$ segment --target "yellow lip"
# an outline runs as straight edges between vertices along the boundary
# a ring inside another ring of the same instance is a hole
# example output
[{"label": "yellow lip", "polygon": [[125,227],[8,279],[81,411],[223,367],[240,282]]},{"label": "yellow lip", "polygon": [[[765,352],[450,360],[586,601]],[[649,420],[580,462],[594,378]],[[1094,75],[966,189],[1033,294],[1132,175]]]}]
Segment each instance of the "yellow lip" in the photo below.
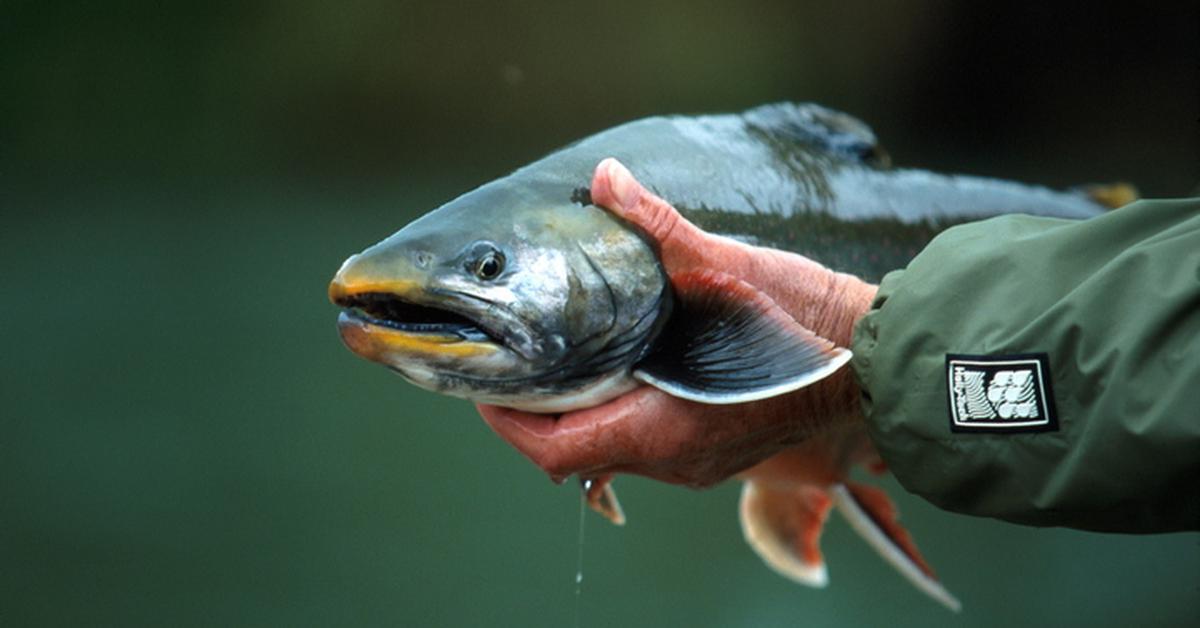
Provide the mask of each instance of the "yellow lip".
[{"label": "yellow lip", "polygon": [[[347,347],[364,358],[385,364],[392,364],[397,357],[412,356],[464,358],[490,354],[498,351],[498,346],[486,342],[468,341],[455,334],[402,331],[373,323],[344,311],[338,318],[339,333]],[[403,298],[416,296],[424,289],[417,280],[381,278],[376,268],[361,256],[352,256],[339,270],[327,288],[329,299],[336,305],[343,305],[353,296],[370,293],[387,293]]]},{"label": "yellow lip", "polygon": [[492,354],[498,351],[498,347],[490,343],[464,340],[457,335],[405,332],[374,324],[343,312],[338,319],[339,331],[343,341],[352,351],[369,360],[389,364],[397,355],[415,355],[461,357],[472,357]]},{"label": "yellow lip", "polygon": [[331,282],[328,288],[328,295],[331,302],[335,304],[351,296],[362,294],[377,292],[394,294],[401,297],[412,294],[418,291],[420,287],[416,281],[408,280],[358,280],[340,271]]}]

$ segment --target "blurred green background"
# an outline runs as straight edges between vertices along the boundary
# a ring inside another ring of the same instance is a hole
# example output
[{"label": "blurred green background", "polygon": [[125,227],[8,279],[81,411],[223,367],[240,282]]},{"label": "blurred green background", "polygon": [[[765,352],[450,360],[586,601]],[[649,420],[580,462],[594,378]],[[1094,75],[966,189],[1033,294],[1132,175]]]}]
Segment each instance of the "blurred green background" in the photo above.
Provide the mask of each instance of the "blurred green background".
[{"label": "blurred green background", "polygon": [[341,260],[450,198],[577,138],[627,120],[657,113],[729,111],[777,100],[812,100],[856,114],[873,125],[899,165],[1000,176],[1056,186],[1128,179],[1150,196],[1188,195],[1200,179],[1200,15],[1194,2],[1106,8],[1095,2],[1020,8],[971,3],[620,2],[423,3],[370,1],[30,2],[0,1],[0,403],[0,624],[8,626],[565,626],[581,626],[1193,625],[1200,613],[1200,545],[1195,534],[1136,537],[1025,528],[941,512],[888,482],[918,543],[966,608],[954,617],[910,588],[834,517],[824,538],[832,583],[819,592],[777,578],[742,542],[736,519],[736,485],[696,492],[629,477],[617,482],[631,523],[619,530],[588,514],[582,597],[575,594],[579,501],[574,486],[556,486],[486,429],[467,403],[420,391],[340,347],[324,287]]}]

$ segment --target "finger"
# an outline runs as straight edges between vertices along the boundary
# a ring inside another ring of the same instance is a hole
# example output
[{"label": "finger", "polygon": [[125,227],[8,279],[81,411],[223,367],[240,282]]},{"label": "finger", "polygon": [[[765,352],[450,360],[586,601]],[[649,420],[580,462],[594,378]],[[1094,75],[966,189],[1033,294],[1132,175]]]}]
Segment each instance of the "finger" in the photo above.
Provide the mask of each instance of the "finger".
[{"label": "finger", "polygon": [[671,205],[644,188],[633,176],[627,168],[614,158],[606,158],[596,168],[592,182],[591,197],[596,204],[633,223],[658,244],[664,258],[690,252],[700,248],[705,236],[704,232],[687,220]]},{"label": "finger", "polygon": [[549,436],[553,433],[555,417],[548,415],[539,415],[487,404],[476,404],[477,411],[492,430],[503,439],[536,464],[542,467],[540,460],[547,445]]},{"label": "finger", "polygon": [[614,402],[599,407],[571,413],[562,417],[537,414],[479,403],[477,409],[485,421],[497,434],[557,481],[574,474],[593,474],[614,464],[614,459],[621,457],[622,451],[611,449],[608,438],[596,436],[603,427],[611,424],[625,413],[609,414],[607,410]]},{"label": "finger", "polygon": [[652,387],[642,387],[595,408],[570,412],[558,418],[480,404],[477,409],[494,431],[557,481],[576,474],[582,477],[597,477],[604,474],[633,473],[672,483],[696,487],[711,485],[758,461],[778,448],[773,443],[782,439],[750,418],[761,414],[753,412],[746,415],[733,406],[709,406],[671,397]]}]

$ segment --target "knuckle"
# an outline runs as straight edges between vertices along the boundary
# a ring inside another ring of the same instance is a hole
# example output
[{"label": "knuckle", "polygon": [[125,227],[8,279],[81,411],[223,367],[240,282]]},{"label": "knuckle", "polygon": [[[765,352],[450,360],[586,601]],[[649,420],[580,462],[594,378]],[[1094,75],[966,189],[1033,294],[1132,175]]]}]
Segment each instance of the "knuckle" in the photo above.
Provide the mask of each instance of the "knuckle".
[{"label": "knuckle", "polygon": [[643,217],[642,226],[657,242],[664,243],[669,242],[683,219],[674,208],[662,201],[650,201],[643,205],[643,209],[641,213]]}]

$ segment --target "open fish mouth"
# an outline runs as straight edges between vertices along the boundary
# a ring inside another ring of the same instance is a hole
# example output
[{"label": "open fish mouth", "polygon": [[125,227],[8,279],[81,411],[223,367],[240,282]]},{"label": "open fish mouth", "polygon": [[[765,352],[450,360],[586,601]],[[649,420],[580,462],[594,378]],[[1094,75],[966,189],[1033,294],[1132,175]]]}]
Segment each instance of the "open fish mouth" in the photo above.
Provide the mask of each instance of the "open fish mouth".
[{"label": "open fish mouth", "polygon": [[500,340],[492,336],[480,323],[461,313],[443,308],[411,302],[394,294],[383,292],[363,292],[352,294],[343,294],[334,298],[334,303],[343,308],[343,315],[351,320],[408,334],[417,334],[443,337],[447,340],[456,339],[471,342],[488,342],[502,344]]}]

